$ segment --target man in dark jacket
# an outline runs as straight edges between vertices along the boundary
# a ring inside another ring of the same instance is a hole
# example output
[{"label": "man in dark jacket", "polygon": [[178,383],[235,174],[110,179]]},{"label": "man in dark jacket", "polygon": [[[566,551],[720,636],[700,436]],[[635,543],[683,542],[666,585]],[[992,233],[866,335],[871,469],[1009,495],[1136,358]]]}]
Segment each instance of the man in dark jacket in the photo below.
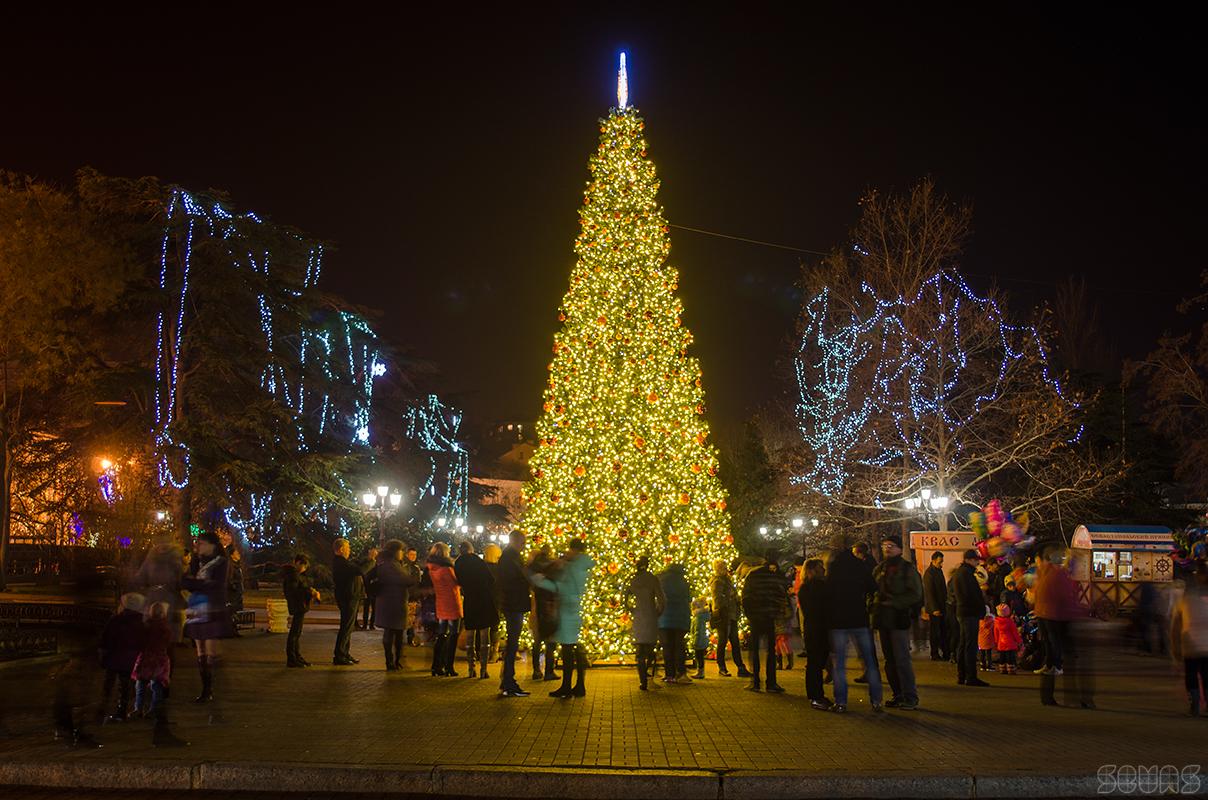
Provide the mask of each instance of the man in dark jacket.
[{"label": "man in dark jacket", "polygon": [[826,615],[826,583],[824,565],[820,559],[810,559],[804,564],[805,576],[798,594],[798,600],[803,626],[803,637],[806,655],[806,694],[812,708],[819,710],[828,710],[833,703],[825,696],[823,677],[824,669],[829,659],[829,636]]},{"label": "man in dark jacket", "polygon": [[520,638],[526,615],[531,606],[531,588],[525,569],[522,555],[525,545],[525,534],[515,529],[509,535],[509,545],[502,551],[497,568],[498,583],[497,587],[506,628],[504,659],[500,684],[500,695],[506,697],[524,697],[530,695],[520,687],[515,676],[515,662],[518,652]]},{"label": "man in dark jacket", "polygon": [[334,554],[332,572],[335,597],[340,615],[340,621],[333,654],[333,665],[342,666],[360,663],[350,653],[351,634],[356,621],[356,616],[364,596],[364,581],[360,569],[349,561],[350,545],[347,540],[337,539],[333,546]]},{"label": "man in dark jacket", "polygon": [[959,622],[960,635],[957,653],[958,684],[969,686],[989,686],[977,676],[977,657],[979,624],[985,613],[986,602],[975,573],[975,568],[979,561],[979,556],[975,548],[964,551],[963,562],[957,569],[954,576],[953,587],[956,598],[956,611]]},{"label": "man in dark jacket", "polygon": [[467,633],[468,676],[472,678],[476,676],[476,667],[480,665],[481,679],[488,679],[488,660],[490,649],[489,631],[498,623],[498,610],[495,604],[494,576],[484,560],[477,555],[471,542],[465,540],[459,544],[459,556],[454,563],[454,571],[462,594],[463,628]]},{"label": "man in dark jacket", "polygon": [[947,608],[947,590],[942,568],[944,555],[940,552],[934,552],[931,556],[930,564],[923,575],[924,609],[929,621],[930,658],[934,661],[947,661],[949,656],[948,649],[947,617],[945,615]]},{"label": "man in dark jacket", "polygon": [[373,630],[376,626],[375,610],[376,594],[374,583],[369,577],[369,573],[376,567],[379,554],[378,548],[370,548],[359,564],[364,588],[364,598],[362,602],[362,620],[358,627],[364,630]]},{"label": "man in dark jacket", "polygon": [[886,672],[894,697],[885,705],[904,710],[915,710],[918,706],[917,686],[910,654],[910,634],[912,625],[923,602],[922,582],[914,565],[904,559],[901,536],[887,534],[882,541],[883,559],[873,572],[878,588],[875,607],[876,626],[885,658]]},{"label": "man in dark jacket", "polygon": [[833,712],[842,713],[846,711],[847,687],[845,662],[849,641],[854,641],[867,676],[870,700],[873,711],[879,714],[882,710],[882,686],[869,624],[868,598],[877,588],[870,568],[847,548],[846,543],[841,535],[835,541],[828,568],[825,597],[827,618],[830,630],[830,643],[833,656],[834,697]]},{"label": "man in dark jacket", "polygon": [[290,617],[290,625],[286,643],[287,666],[293,668],[307,667],[311,664],[300,654],[300,639],[302,634],[305,615],[308,611],[312,601],[318,597],[318,592],[313,588],[310,577],[305,574],[309,567],[309,559],[305,554],[299,553],[294,558],[292,564],[283,568],[283,591]]},{"label": "man in dark jacket", "polygon": [[778,568],[778,552],[770,549],[765,556],[765,563],[748,574],[742,590],[742,603],[750,628],[750,650],[752,682],[746,689],[757,692],[761,690],[759,648],[761,642],[766,641],[766,691],[780,693],[786,691],[777,683],[775,642],[777,623],[786,613],[788,582]]}]

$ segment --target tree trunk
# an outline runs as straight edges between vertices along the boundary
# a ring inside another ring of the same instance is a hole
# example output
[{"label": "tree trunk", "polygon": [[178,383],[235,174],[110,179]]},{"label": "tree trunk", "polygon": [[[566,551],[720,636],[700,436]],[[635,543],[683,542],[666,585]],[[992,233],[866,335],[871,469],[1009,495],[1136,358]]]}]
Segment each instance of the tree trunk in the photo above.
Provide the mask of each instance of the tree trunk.
[{"label": "tree trunk", "polygon": [[179,539],[187,552],[192,546],[192,538],[190,529],[192,522],[192,484],[187,484],[182,488],[176,491],[175,506],[173,518]]},{"label": "tree trunk", "polygon": [[7,576],[9,549],[11,530],[11,511],[12,461],[7,442],[7,436],[0,443],[0,592],[7,590]]}]

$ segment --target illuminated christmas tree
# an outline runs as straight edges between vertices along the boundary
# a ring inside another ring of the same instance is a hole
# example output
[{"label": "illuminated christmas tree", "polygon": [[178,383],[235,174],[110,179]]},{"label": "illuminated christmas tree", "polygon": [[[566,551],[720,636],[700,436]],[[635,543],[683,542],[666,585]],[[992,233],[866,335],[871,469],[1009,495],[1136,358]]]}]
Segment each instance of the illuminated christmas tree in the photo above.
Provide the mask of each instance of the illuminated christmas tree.
[{"label": "illuminated christmas tree", "polygon": [[682,324],[676,270],[666,264],[669,251],[668,226],[656,198],[659,182],[647,153],[643,119],[628,103],[625,61],[622,54],[617,105],[601,123],[599,148],[589,161],[591,175],[580,212],[581,231],[575,243],[577,261],[558,315],[562,328],[555,336],[542,415],[536,428],[540,443],[531,461],[532,480],[524,488],[527,508],[522,526],[535,546],[548,542],[560,554],[572,537],[584,538],[597,567],[587,586],[582,642],[596,659],[618,658],[634,650],[624,594],[639,556],[648,555],[655,572],[673,561],[685,565],[694,596],[707,592],[714,559],[731,560],[735,554],[715,448],[709,442],[699,361],[687,355],[693,337]]}]

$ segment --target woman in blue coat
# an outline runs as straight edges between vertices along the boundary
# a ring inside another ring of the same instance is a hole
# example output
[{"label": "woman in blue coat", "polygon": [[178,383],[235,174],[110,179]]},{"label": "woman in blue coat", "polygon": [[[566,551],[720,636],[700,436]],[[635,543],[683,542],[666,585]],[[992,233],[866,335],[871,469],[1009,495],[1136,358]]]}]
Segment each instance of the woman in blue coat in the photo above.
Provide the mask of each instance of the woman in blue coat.
[{"label": "woman in blue coat", "polygon": [[[569,554],[557,578],[552,580],[540,574],[535,574],[532,579],[535,586],[556,593],[558,597],[558,627],[554,638],[561,645],[563,670],[562,687],[548,694],[561,699],[585,696],[584,680],[587,663],[586,656],[579,642],[582,623],[582,601],[588,576],[595,563],[585,552],[585,543],[580,539],[572,539],[569,545]],[[571,688],[572,668],[577,670],[577,683]]]},{"label": "woman in blue coat", "polygon": [[659,618],[659,626],[664,654],[664,682],[688,684],[692,682],[686,671],[684,638],[691,625],[691,591],[685,576],[684,566],[674,562],[658,577],[666,600],[664,609]]}]

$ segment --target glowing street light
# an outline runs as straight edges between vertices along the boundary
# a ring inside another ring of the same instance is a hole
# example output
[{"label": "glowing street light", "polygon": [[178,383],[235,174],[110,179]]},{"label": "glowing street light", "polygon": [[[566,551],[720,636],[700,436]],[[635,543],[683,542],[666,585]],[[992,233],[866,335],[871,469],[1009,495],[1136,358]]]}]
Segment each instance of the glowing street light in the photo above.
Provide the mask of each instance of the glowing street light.
[{"label": "glowing street light", "polygon": [[376,491],[366,491],[361,495],[361,499],[366,508],[377,513],[379,520],[379,548],[384,546],[385,540],[384,521],[388,511],[396,511],[401,506],[403,497],[401,492],[397,490],[392,491],[388,485],[380,485],[376,487]]}]

